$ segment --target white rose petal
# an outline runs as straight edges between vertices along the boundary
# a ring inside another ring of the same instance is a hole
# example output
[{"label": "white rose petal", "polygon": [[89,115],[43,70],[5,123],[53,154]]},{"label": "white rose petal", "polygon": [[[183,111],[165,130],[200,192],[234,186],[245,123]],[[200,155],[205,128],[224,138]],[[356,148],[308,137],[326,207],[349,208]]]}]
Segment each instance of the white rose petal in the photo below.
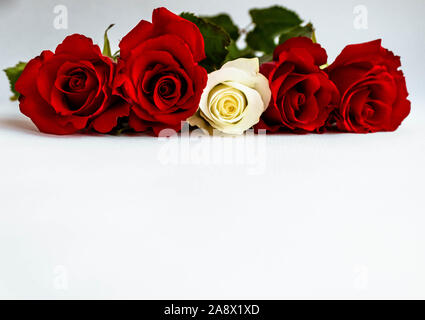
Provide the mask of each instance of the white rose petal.
[{"label": "white rose petal", "polygon": [[259,62],[258,58],[248,59],[241,58],[227,63],[219,70],[211,73],[208,77],[208,82],[201,98],[200,105],[198,112],[188,120],[191,125],[199,127],[210,134],[215,129],[227,134],[238,135],[242,134],[257,123],[258,123],[261,115],[266,109],[271,99],[271,92],[266,78],[259,73]]}]

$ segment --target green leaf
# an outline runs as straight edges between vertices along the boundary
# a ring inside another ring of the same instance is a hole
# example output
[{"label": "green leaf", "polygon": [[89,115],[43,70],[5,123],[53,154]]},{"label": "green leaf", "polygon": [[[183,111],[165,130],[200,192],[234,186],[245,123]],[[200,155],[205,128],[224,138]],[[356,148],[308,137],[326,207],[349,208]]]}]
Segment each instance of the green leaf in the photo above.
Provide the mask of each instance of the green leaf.
[{"label": "green leaf", "polygon": [[131,132],[132,132],[132,130],[129,125],[128,121],[128,117],[121,117],[123,118],[118,118],[116,127],[111,130],[108,134],[117,136]]},{"label": "green leaf", "polygon": [[239,49],[236,44],[237,43],[233,40],[232,39],[231,43],[228,48],[229,52],[226,58],[226,61],[231,61],[240,58],[251,58],[255,57],[255,52],[251,49],[247,47],[243,49]]},{"label": "green leaf", "polygon": [[250,13],[253,22],[255,26],[253,30],[247,34],[247,44],[254,50],[263,52],[266,54],[271,54],[274,50],[277,44],[276,41],[276,37],[278,37],[282,34],[298,26],[303,22],[295,12],[280,6],[275,6],[263,9],[252,9]]},{"label": "green leaf", "polygon": [[229,52],[227,56],[225,61],[229,61],[234,60],[240,58],[251,58],[255,57],[255,53],[251,48],[247,47],[243,49],[239,49],[236,43],[240,36],[240,32],[238,27],[233,21],[229,15],[223,13],[215,16],[207,16],[201,17],[204,19],[222,28],[230,35],[231,41],[227,49]]},{"label": "green leaf", "polygon": [[105,56],[113,58],[111,51],[110,42],[108,36],[108,32],[114,25],[115,24],[111,24],[105,31],[104,36],[104,44],[102,54]]},{"label": "green leaf", "polygon": [[192,22],[197,25],[204,39],[205,47],[206,58],[199,64],[202,66],[209,72],[219,69],[223,64],[228,54],[228,47],[231,41],[230,37],[225,30],[221,27],[202,18],[196,17],[194,14],[185,12],[181,14],[183,18]]},{"label": "green leaf", "polygon": [[295,37],[307,37],[311,39],[313,38],[314,32],[313,24],[309,23],[307,25],[303,26],[297,26],[293,28],[289,29],[280,35],[279,40],[279,44],[283,43],[289,39]]},{"label": "green leaf", "polygon": [[259,58],[260,65],[264,63],[267,63],[273,61],[273,55],[269,54],[267,54],[263,55],[263,56]]},{"label": "green leaf", "polygon": [[268,36],[271,34],[266,31],[264,31],[259,28],[255,28],[254,30],[250,32],[247,36],[246,41],[249,47],[256,51],[260,51],[265,53],[267,54],[271,54],[274,50],[276,46],[274,36],[273,34],[273,37]]},{"label": "green leaf", "polygon": [[302,21],[297,13],[281,6],[272,6],[272,7],[261,9],[254,9],[250,10],[250,14],[254,23],[258,26],[267,25],[272,24],[278,26],[288,27],[300,24]]},{"label": "green leaf", "polygon": [[233,21],[229,15],[223,13],[215,16],[206,16],[202,17],[202,18],[223,28],[229,35],[232,40],[236,41],[239,39],[240,35],[239,28],[235,25]]},{"label": "green leaf", "polygon": [[23,62],[20,62],[13,67],[12,67],[5,69],[4,70],[9,80],[10,86],[11,92],[12,90],[13,96],[9,98],[13,101],[17,100],[19,98],[19,94],[15,89],[15,85],[18,79],[21,75],[27,63]]}]

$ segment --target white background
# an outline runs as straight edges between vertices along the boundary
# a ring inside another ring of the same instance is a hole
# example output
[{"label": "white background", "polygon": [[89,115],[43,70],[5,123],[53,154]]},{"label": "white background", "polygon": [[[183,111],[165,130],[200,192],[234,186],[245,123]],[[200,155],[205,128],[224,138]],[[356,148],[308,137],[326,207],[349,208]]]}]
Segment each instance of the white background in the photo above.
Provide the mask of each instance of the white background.
[{"label": "white background", "polygon": [[[207,15],[229,10],[240,27],[249,24],[248,9],[280,3],[298,11],[303,18],[312,21],[317,28],[318,39],[327,50],[331,61],[346,44],[383,38],[383,44],[401,56],[412,103],[412,113],[397,132],[366,135],[337,134],[268,136],[266,141],[247,138],[250,145],[239,162],[232,158],[232,151],[222,150],[217,164],[183,158],[187,154],[196,156],[199,149],[209,150],[210,139],[190,140],[186,137],[175,141],[177,149],[167,153],[169,143],[145,136],[76,136],[58,137],[38,133],[31,121],[19,113],[17,103],[10,102],[6,76],[0,75],[0,298],[160,298],[164,299],[243,298],[260,299],[309,298],[425,298],[425,207],[424,202],[425,156],[424,65],[425,47],[425,0],[361,1],[252,0],[238,1],[220,0],[210,1],[106,1],[0,0],[0,69],[37,55],[44,49],[53,49],[68,33],[83,33],[101,42],[104,29],[111,23],[117,23],[110,33],[113,47],[141,19],[150,19],[152,8],[164,5],[178,13],[184,10]],[[59,4],[68,6],[69,30],[53,29],[54,7]],[[365,4],[368,10],[368,30],[359,30],[353,27],[354,7]],[[247,139],[241,138],[233,142],[235,147],[245,146]]]}]

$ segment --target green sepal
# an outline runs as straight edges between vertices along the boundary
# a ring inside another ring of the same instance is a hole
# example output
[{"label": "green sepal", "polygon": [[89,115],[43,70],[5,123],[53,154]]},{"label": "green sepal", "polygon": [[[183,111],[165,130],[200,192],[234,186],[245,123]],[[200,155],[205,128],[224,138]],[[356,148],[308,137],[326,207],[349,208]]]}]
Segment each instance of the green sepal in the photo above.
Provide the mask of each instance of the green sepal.
[{"label": "green sepal", "polygon": [[117,50],[112,56],[112,58],[116,61],[117,61],[120,55],[120,50]]},{"label": "green sepal", "polygon": [[104,44],[102,53],[103,55],[108,57],[113,58],[112,52],[111,51],[110,42],[108,36],[108,31],[115,25],[113,24],[112,24],[105,30],[104,35]]}]

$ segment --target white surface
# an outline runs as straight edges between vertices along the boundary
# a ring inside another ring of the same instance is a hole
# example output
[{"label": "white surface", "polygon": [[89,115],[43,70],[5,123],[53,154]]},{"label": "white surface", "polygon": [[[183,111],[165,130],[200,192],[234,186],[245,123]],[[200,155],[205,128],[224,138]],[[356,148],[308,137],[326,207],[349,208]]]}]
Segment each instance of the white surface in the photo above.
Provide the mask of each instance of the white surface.
[{"label": "white surface", "polygon": [[[425,159],[425,112],[420,73],[423,69],[423,43],[416,43],[417,50],[409,49],[407,44],[421,32],[423,42],[424,20],[397,24],[399,34],[391,32],[393,9],[403,1],[391,1],[373,22],[374,27],[357,37],[350,24],[333,31],[332,25],[343,18],[314,11],[309,1],[285,1],[287,5],[320,25],[322,37],[334,55],[349,37],[354,41],[372,39],[374,33],[382,32],[386,44],[403,56],[413,107],[412,115],[397,132],[366,135],[337,134],[268,136],[264,146],[260,140],[249,140],[253,144],[239,164],[224,150],[218,164],[209,165],[180,157],[176,163],[165,164],[167,143],[150,137],[77,136],[57,137],[38,133],[30,121],[19,114],[16,103],[8,102],[5,77],[0,79],[0,298],[222,298],[425,298],[425,207],[424,203]],[[117,1],[99,6],[99,0],[84,5],[82,1],[74,1],[72,12],[79,12],[80,29],[101,29],[115,18],[128,28],[117,27],[116,38],[136,23],[136,1],[128,1],[128,8],[117,9]],[[20,38],[2,49],[2,66],[38,53],[43,48],[53,47],[63,32],[51,29],[51,21],[40,23],[23,35],[17,21],[12,23],[21,32]],[[47,16],[51,14],[52,1],[33,2],[22,12],[22,5],[4,4],[0,17]],[[181,140],[177,150],[194,155],[211,141],[207,138],[194,141],[186,137]],[[199,2],[193,12],[212,13],[227,9],[224,1],[219,1],[216,8]],[[3,24],[12,21],[0,19],[1,43],[19,32],[10,27],[6,33]],[[416,15],[421,2],[412,0],[403,17],[407,20]],[[191,7],[190,0],[168,5],[176,11]],[[262,6],[272,3],[265,1],[247,1],[242,7]],[[142,16],[149,17],[151,8],[160,4],[147,1]],[[341,6],[347,9],[346,19],[351,17],[353,2]],[[351,35],[333,39],[330,32],[340,35],[345,31]],[[98,10],[96,22],[89,19],[94,10]],[[79,29],[70,21],[69,34]],[[245,139],[234,141],[236,147],[244,145]],[[23,47],[29,38],[39,41]],[[403,30],[415,30],[401,38]],[[371,3],[371,12],[375,12],[376,1]],[[39,37],[44,27],[47,37]],[[248,19],[241,15],[241,25]]]}]

